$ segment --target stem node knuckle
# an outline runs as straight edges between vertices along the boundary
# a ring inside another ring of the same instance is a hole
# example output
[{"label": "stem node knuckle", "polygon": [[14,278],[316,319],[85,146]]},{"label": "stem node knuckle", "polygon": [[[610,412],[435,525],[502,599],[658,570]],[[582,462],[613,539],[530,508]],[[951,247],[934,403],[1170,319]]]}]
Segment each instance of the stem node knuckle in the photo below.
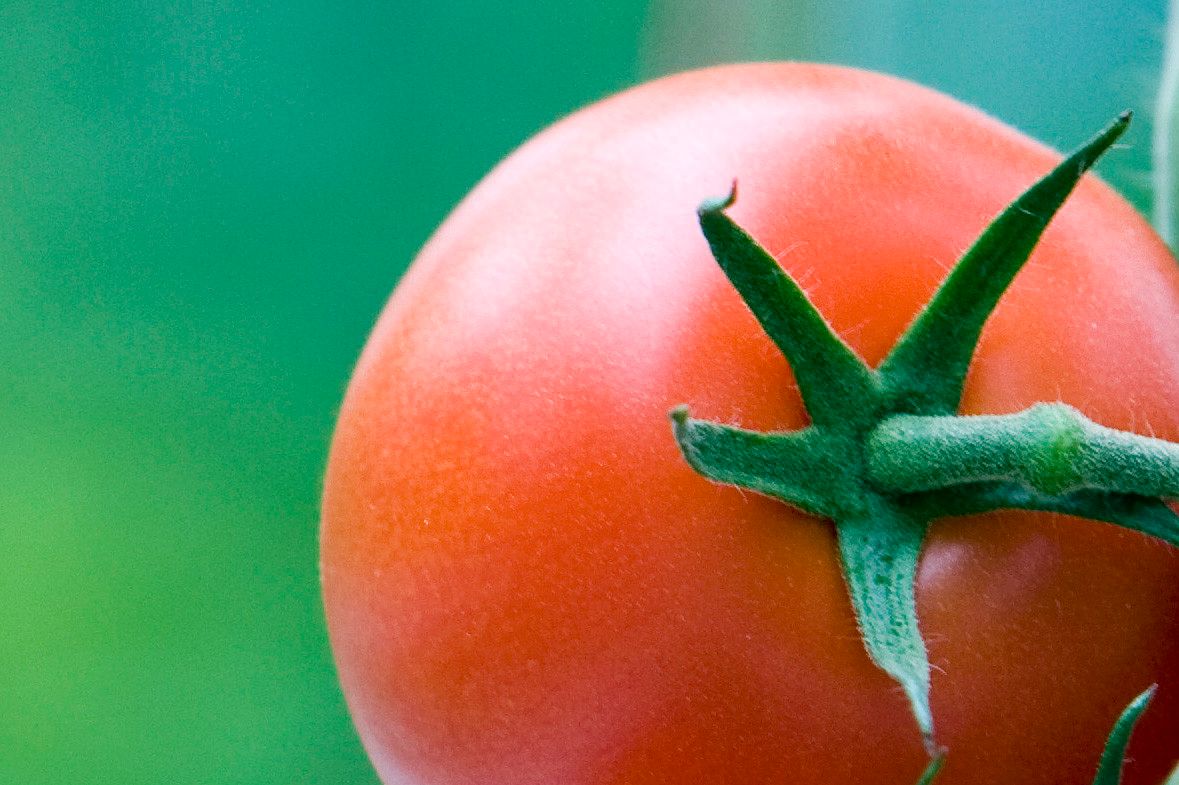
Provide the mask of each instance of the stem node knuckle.
[{"label": "stem node knuckle", "polygon": [[1036,490],[1053,495],[1061,494],[1084,485],[1081,468],[1086,436],[1083,419],[1076,410],[1062,404],[1038,404],[1027,411],[1032,431],[1028,440],[1026,454],[1019,469],[1023,480]]}]

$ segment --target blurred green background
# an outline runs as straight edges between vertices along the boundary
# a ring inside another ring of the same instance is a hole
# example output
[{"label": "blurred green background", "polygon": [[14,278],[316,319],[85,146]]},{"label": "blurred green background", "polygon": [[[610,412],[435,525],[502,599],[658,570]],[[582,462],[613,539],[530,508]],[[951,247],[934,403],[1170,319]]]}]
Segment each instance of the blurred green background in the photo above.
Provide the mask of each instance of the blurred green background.
[{"label": "blurred green background", "polygon": [[318,598],[316,542],[320,478],[336,408],[367,331],[407,262],[455,202],[503,155],[550,121],[601,96],[668,71],[727,60],[789,58],[844,62],[906,75],[968,100],[1060,148],[1074,145],[1127,105],[1141,111],[1125,147],[1103,172],[1145,209],[1152,104],[1164,33],[1163,1],[837,0],[610,0],[446,2],[86,2],[0,2],[0,782],[25,784],[375,783],[336,685]]}]

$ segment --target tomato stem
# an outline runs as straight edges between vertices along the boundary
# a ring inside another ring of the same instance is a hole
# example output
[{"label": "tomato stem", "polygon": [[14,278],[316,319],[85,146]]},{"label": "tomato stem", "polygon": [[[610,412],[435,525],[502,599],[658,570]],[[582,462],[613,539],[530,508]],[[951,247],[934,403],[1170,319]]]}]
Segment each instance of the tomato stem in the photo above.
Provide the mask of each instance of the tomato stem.
[{"label": "tomato stem", "polygon": [[1179,544],[1179,518],[1161,499],[1179,496],[1179,445],[1100,426],[1064,404],[1040,404],[1013,416],[956,416],[968,368],[986,320],[1031,253],[1047,225],[1084,174],[1122,134],[1131,118],[1127,111],[1083,145],[1003,211],[971,247],[877,370],[870,369],[832,329],[798,285],[759,244],[724,213],[736,200],[736,184],[726,197],[704,203],[698,212],[701,228],[719,265],[790,364],[812,423],[804,429],[785,433],[762,433],[692,418],[685,405],[672,410],[673,431],[683,456],[696,471],[713,481],[754,490],[833,521],[852,605],[868,656],[902,686],[931,758],[937,753],[929,700],[930,665],[918,624],[914,595],[915,574],[925,533],[936,518],[1002,509],[1046,510],[1102,520]]},{"label": "tomato stem", "polygon": [[1040,403],[1016,414],[987,416],[933,416],[897,415],[884,419],[872,432],[868,442],[869,470],[873,482],[886,492],[896,494],[939,489],[967,483],[999,480],[1017,482],[1043,494],[1059,495],[1082,489],[1160,497],[1179,497],[1179,444],[1097,425],[1074,408],[1062,403]]}]

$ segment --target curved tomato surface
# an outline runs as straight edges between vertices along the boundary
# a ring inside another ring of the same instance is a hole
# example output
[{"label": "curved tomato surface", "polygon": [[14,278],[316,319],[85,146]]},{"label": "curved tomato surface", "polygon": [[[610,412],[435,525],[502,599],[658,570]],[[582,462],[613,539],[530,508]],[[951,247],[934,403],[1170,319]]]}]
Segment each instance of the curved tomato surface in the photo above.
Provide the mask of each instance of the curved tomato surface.
[{"label": "curved tomato surface", "polygon": [[[829,524],[757,495],[711,484],[683,463],[669,430],[668,408],[687,402],[697,416],[763,430],[800,428],[806,419],[789,368],[718,269],[694,220],[696,204],[741,182],[733,216],[796,276],[837,331],[871,364],[880,360],[956,259],[998,211],[1059,160],[1054,153],[965,105],[896,79],[834,67],[782,64],[723,67],[665,79],[609,99],[557,124],[510,157],[467,198],[424,249],[382,315],[347,393],[331,453],[324,498],[322,573],[331,637],[345,692],[365,744],[385,782],[430,785],[818,784],[910,785],[926,762],[904,695],[867,657],[855,627]],[[916,602],[933,667],[932,704],[939,742],[949,749],[943,784],[1089,784],[1105,737],[1122,706],[1153,681],[1162,685],[1129,750],[1128,785],[1159,782],[1179,749],[1179,555],[1170,547],[1098,522],[1012,511],[936,522],[920,564]],[[1135,212],[1099,180],[1087,178],[1067,203],[988,324],[967,383],[963,412],[1005,414],[1042,400],[1068,402],[1103,424],[1179,439],[1179,276],[1168,252]]]}]

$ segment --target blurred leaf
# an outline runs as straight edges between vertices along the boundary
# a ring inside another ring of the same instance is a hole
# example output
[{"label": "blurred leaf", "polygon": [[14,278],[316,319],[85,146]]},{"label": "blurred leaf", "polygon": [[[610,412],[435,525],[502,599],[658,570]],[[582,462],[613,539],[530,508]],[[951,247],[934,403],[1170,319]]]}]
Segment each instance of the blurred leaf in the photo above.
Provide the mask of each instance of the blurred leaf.
[{"label": "blurred leaf", "polygon": [[1179,132],[1179,0],[1171,0],[1167,20],[1167,28],[1156,105],[1152,152],[1153,192],[1153,216],[1156,229],[1169,245],[1174,245],[1176,228],[1179,224]]}]

